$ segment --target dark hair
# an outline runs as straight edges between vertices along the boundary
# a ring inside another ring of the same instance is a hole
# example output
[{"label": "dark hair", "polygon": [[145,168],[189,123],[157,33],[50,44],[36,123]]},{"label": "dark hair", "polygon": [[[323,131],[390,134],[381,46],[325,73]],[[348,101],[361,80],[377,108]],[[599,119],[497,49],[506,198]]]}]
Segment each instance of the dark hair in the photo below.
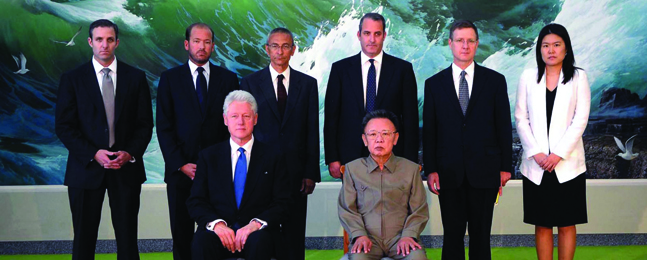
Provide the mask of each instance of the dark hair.
[{"label": "dark hair", "polygon": [[91,23],[89,29],[89,35],[90,39],[93,39],[93,30],[97,27],[110,27],[114,29],[115,34],[115,38],[118,39],[119,30],[117,25],[109,20],[105,19],[100,19]]},{"label": "dark hair", "polygon": [[382,118],[387,119],[391,121],[395,127],[395,131],[397,132],[399,123],[397,117],[393,112],[383,109],[379,109],[368,113],[365,115],[362,121],[362,127],[363,131],[370,120]]},{"label": "dark hair", "polygon": [[268,35],[266,45],[269,44],[269,40],[270,36],[276,33],[282,33],[287,34],[290,36],[292,43],[293,46],[294,44],[294,37],[291,31],[287,29],[282,27],[280,27],[273,29]]},{"label": "dark hair", "polygon": [[468,20],[458,20],[454,22],[450,28],[449,33],[449,39],[453,41],[453,32],[458,29],[461,29],[470,28],[474,30],[476,35],[476,40],[479,40],[478,30],[474,23]]},{"label": "dark hair", "polygon": [[194,27],[203,28],[207,28],[211,31],[212,35],[212,42],[215,41],[215,35],[213,30],[210,26],[205,23],[198,22],[200,23],[194,23],[187,27],[186,31],[185,32],[185,40],[190,41],[190,38],[192,30]]},{"label": "dark hair", "polygon": [[385,18],[381,15],[377,13],[366,13],[360,20],[359,28],[359,32],[361,33],[363,24],[363,21],[367,18],[368,18],[374,21],[379,21],[382,23],[383,27],[383,30],[385,33],[386,29],[385,22]]},{"label": "dark hair", "polygon": [[562,84],[569,82],[574,76],[575,70],[580,68],[575,67],[575,62],[574,55],[570,38],[568,33],[565,27],[559,24],[551,23],[542,28],[539,34],[537,42],[536,51],[536,59],[538,70],[537,83],[539,83],[545,71],[546,64],[543,60],[541,52],[541,48],[544,37],[550,34],[554,34],[562,38],[564,42],[566,49],[566,55],[563,61],[562,66],[562,70],[564,77]]}]

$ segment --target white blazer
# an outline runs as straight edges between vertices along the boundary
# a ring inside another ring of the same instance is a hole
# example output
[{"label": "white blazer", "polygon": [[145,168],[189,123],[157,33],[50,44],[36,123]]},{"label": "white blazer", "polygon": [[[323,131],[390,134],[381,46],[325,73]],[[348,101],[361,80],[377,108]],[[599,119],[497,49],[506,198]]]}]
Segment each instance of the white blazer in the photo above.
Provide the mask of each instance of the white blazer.
[{"label": "white blazer", "polygon": [[561,72],[552,114],[549,134],[547,130],[546,103],[546,73],[537,84],[537,68],[525,70],[520,78],[517,91],[517,100],[514,115],[515,115],[517,131],[524,150],[520,170],[523,175],[537,185],[541,183],[544,171],[534,160],[533,156],[539,153],[549,154],[549,150],[563,159],[556,165],[555,170],[558,181],[562,183],[573,179],[586,171],[584,150],[582,136],[587,125],[590,109],[590,89],[586,74],[583,70],[576,69],[574,77],[567,84],[562,84],[563,78],[563,72]]}]

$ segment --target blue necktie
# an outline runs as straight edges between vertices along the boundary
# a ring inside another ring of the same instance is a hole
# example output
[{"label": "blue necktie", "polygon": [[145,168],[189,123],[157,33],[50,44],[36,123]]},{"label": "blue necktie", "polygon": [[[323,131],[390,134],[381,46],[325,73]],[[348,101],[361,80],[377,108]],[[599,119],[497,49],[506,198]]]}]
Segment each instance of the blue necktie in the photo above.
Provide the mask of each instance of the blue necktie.
[{"label": "blue necktie", "polygon": [[245,149],[241,147],[237,150],[240,152],[235,168],[234,177],[234,183],[235,195],[237,206],[239,209],[243,195],[247,172],[247,160],[245,154]]},{"label": "blue necktie", "polygon": [[465,78],[466,73],[467,72],[463,71],[460,73],[459,90],[459,102],[464,116],[466,112],[468,105],[469,99],[469,95],[468,84]]},{"label": "blue necktie", "polygon": [[196,82],[196,90],[200,105],[203,115],[204,115],[206,107],[205,105],[206,101],[207,91],[208,93],[207,87],[207,83],[205,75],[203,73],[205,68],[201,67],[197,67],[198,74]]},{"label": "blue necktie", "polygon": [[374,59],[368,59],[371,64],[369,68],[367,78],[366,101],[366,112],[369,113],[375,109],[376,87],[376,70],[374,64]]}]

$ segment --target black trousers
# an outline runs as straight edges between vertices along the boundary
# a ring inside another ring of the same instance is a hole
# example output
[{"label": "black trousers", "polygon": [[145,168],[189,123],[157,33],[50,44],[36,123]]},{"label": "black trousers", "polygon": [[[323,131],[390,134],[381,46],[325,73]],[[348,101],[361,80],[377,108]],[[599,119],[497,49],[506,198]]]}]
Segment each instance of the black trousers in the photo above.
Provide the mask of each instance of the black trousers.
[{"label": "black trousers", "polygon": [[300,191],[294,193],[292,207],[289,208],[286,220],[282,225],[283,235],[285,238],[285,243],[277,243],[277,247],[281,252],[277,252],[277,256],[281,259],[298,260],[305,260],[305,247],[307,204],[307,196],[303,196]]},{"label": "black trousers", "polygon": [[138,220],[138,214],[140,206],[140,202],[141,184],[133,185],[127,185],[120,182],[115,176],[115,172],[108,172],[105,176],[103,183],[98,189],[88,189],[68,187],[68,194],[73,221],[74,236],[72,260],[83,260],[94,259],[96,244],[101,216],[102,207],[106,191],[108,192],[112,222],[114,229],[117,246],[117,260],[139,260],[139,256],[137,240]]},{"label": "black trousers", "polygon": [[171,231],[173,242],[173,260],[192,260],[191,247],[194,234],[195,226],[194,220],[190,216],[186,204],[187,199],[188,199],[193,181],[182,173],[179,173],[183,175],[175,181],[167,183],[167,193]]},{"label": "black trousers", "polygon": [[498,188],[490,189],[479,189],[472,187],[466,179],[459,188],[453,189],[440,189],[439,201],[444,232],[443,239],[442,260],[460,260],[465,259],[464,239],[466,228],[469,233],[469,260],[487,259],[491,259],[490,242],[491,227],[492,223],[494,205]]},{"label": "black trousers", "polygon": [[251,233],[248,237],[243,249],[242,252],[231,253],[223,246],[219,237],[212,231],[202,228],[195,232],[192,247],[193,260],[217,260],[231,258],[242,258],[250,260],[270,260],[272,256],[274,243],[272,233],[266,229],[259,230]]}]

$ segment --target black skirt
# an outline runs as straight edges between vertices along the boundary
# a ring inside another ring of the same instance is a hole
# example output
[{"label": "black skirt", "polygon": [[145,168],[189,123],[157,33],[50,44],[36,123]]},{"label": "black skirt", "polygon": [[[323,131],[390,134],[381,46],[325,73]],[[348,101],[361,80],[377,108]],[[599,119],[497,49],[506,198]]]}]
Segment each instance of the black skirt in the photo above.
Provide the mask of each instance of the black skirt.
[{"label": "black skirt", "polygon": [[523,197],[524,223],[545,227],[560,227],[571,226],[579,224],[587,223],[586,188],[586,181],[585,172],[575,178],[564,183],[559,183],[554,171],[549,173],[545,171],[540,185],[537,185],[525,177],[523,179]]}]

